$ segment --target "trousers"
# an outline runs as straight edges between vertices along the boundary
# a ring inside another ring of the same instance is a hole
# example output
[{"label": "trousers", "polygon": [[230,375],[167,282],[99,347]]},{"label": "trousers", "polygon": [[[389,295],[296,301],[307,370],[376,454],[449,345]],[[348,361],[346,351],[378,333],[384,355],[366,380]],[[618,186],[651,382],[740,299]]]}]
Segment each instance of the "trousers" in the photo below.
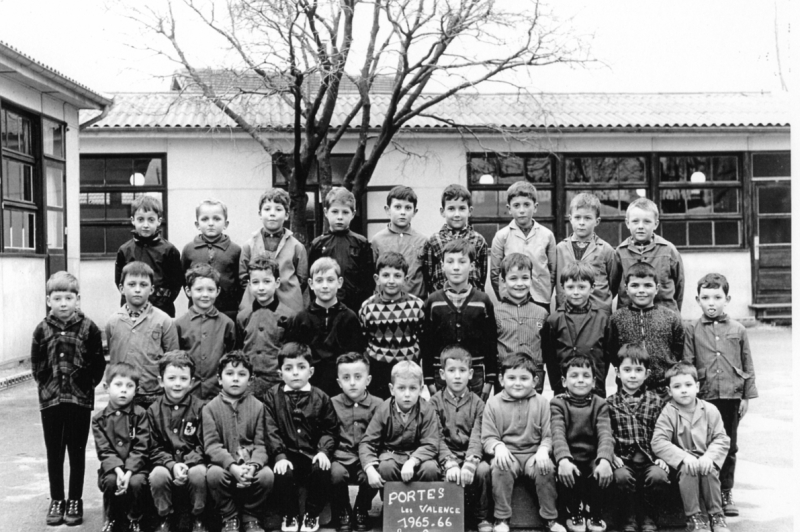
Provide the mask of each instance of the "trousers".
[{"label": "trousers", "polygon": [[68,403],[63,403],[40,410],[47,457],[47,466],[51,500],[65,500],[64,485],[64,467],[65,453],[69,455],[70,470],[68,498],[72,500],[82,499],[85,470],[86,447],[91,423],[91,409]]},{"label": "trousers", "polygon": [[[593,475],[595,469],[595,465],[594,461],[582,462],[578,461],[574,461],[580,472],[580,476],[574,477],[574,484],[571,488],[563,484],[559,483],[558,488],[559,498],[563,497],[567,510],[571,516],[576,516],[587,515],[594,519],[602,519],[604,508],[604,499],[602,490],[599,485],[597,480]],[[581,512],[581,503],[583,503],[584,508]],[[589,510],[585,511],[588,505]]]},{"label": "trousers", "polygon": [[307,491],[305,513],[313,517],[318,517],[326,503],[331,491],[331,470],[324,470],[320,468],[318,463],[312,463],[312,459],[299,453],[288,453],[287,458],[292,464],[293,468],[288,470],[283,474],[275,474],[275,489],[279,499],[282,514],[290,517],[299,516],[299,487],[304,486]]},{"label": "trousers", "polygon": [[205,508],[207,489],[207,469],[205,465],[199,464],[189,468],[187,481],[180,485],[174,483],[172,472],[165,467],[161,466],[154,467],[149,476],[149,481],[152,498],[159,516],[165,517],[173,512],[173,500],[176,493],[183,500],[188,494],[188,504],[192,515],[197,516],[201,515]]},{"label": "trousers", "polygon": [[534,484],[539,506],[540,516],[546,520],[556,519],[558,516],[556,504],[557,493],[555,476],[554,472],[544,475],[540,474],[534,466],[534,454],[520,454],[514,456],[516,460],[509,469],[503,470],[496,464],[496,460],[492,460],[491,467],[491,488],[495,505],[494,514],[496,519],[510,519],[512,513],[511,502],[515,480],[521,475],[528,479],[532,479]]},{"label": "trousers", "polygon": [[709,474],[703,475],[692,476],[686,473],[682,470],[678,472],[678,481],[685,514],[689,516],[700,513],[700,498],[702,497],[707,511],[710,516],[722,512],[721,497],[721,489],[719,475],[719,471],[715,466]]},{"label": "trousers", "polygon": [[727,455],[720,472],[720,476],[721,490],[726,491],[731,490],[734,485],[734,479],[736,464],[736,457],[738,449],[737,438],[738,432],[740,399],[717,399],[708,401],[719,409],[725,430],[730,439],[730,447]]},{"label": "trousers", "polygon": [[117,486],[117,475],[114,471],[101,475],[98,480],[98,485],[103,495],[104,516],[108,520],[118,520],[125,516],[131,521],[140,521],[146,504],[147,485],[147,475],[143,473],[133,474],[130,478],[127,492],[116,496]]},{"label": "trousers", "polygon": [[356,513],[366,514],[371,507],[374,498],[378,490],[369,486],[367,476],[362,467],[360,461],[356,459],[352,464],[343,464],[337,461],[332,462],[331,467],[332,501],[332,510],[335,516],[341,515],[345,509],[350,507],[348,486],[356,483],[359,487],[354,509]]},{"label": "trousers", "polygon": [[207,486],[215,506],[223,521],[236,517],[241,509],[242,523],[257,521],[264,512],[264,507],[268,495],[272,489],[274,481],[274,476],[272,470],[266,466],[259,470],[252,484],[245,487],[238,487],[233,474],[217,465],[212,465],[208,467],[207,478]]}]

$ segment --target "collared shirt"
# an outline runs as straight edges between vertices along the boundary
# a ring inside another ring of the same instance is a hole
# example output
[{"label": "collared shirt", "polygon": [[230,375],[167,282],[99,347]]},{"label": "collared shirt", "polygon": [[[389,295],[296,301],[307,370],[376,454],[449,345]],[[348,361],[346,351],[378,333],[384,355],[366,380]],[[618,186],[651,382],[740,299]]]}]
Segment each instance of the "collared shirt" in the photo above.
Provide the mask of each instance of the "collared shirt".
[{"label": "collared shirt", "polygon": [[556,243],[554,233],[534,220],[532,229],[526,236],[513,219],[508,225],[497,232],[492,242],[491,253],[491,283],[498,300],[505,296],[505,288],[500,286],[500,274],[501,264],[504,258],[513,253],[521,253],[530,257],[533,263],[531,285],[531,298],[538,303],[549,304],[551,299],[556,278]]},{"label": "collared shirt", "polygon": [[204,404],[202,400],[188,393],[179,401],[173,404],[164,394],[148,408],[147,413],[150,430],[150,459],[153,466],[161,465],[171,471],[176,463],[183,463],[190,467],[203,463],[202,426],[201,410]]},{"label": "collared shirt", "polygon": [[406,291],[424,300],[427,296],[423,274],[421,267],[421,257],[427,239],[421,234],[411,228],[404,232],[397,231],[388,224],[385,228],[373,236],[371,244],[375,264],[382,254],[390,251],[400,253],[405,258],[409,268],[406,280]]},{"label": "collared shirt", "polygon": [[229,317],[212,307],[205,313],[199,313],[193,305],[185,314],[175,320],[174,324],[178,335],[180,349],[186,351],[195,364],[195,383],[192,390],[193,394],[205,400],[213,399],[219,392],[217,365],[222,355],[234,349],[236,341],[235,326]]},{"label": "collared shirt", "polygon": [[437,412],[442,433],[438,459],[444,470],[457,466],[468,457],[476,457],[480,459],[483,454],[481,439],[481,432],[483,415],[485,404],[479,397],[468,389],[459,396],[455,396],[449,389],[437,391],[431,399],[430,403]]},{"label": "collared shirt", "polygon": [[[595,283],[590,297],[594,308],[610,311],[612,306],[612,301],[618,290],[617,267],[615,248],[596,235],[592,235],[587,247],[583,250],[583,254],[579,259],[575,254],[573,246],[574,242],[574,234],[558,243],[556,247],[557,261],[556,278],[560,277],[561,272],[569,265],[578,262],[591,265],[595,272]],[[566,298],[561,283],[556,282],[557,305],[564,304]],[[617,285],[613,284],[616,279]]]},{"label": "collared shirt", "polygon": [[475,248],[475,258],[470,276],[470,284],[482,292],[485,288],[487,273],[488,249],[484,237],[469,225],[458,231],[453,231],[445,224],[441,229],[427,240],[424,246],[421,259],[426,288],[429,295],[438,290],[442,289],[446,280],[442,267],[444,246],[449,242],[459,239],[466,240]]},{"label": "collared shirt", "polygon": [[642,386],[635,394],[631,394],[621,389],[607,399],[615,441],[615,455],[625,460],[632,460],[637,451],[644,453],[653,462],[655,458],[650,445],[656,423],[665,403],[655,392],[647,390]]},{"label": "collared shirt", "polygon": [[101,473],[106,474],[111,472],[118,467],[126,471],[137,473],[144,470],[147,464],[150,431],[145,410],[139,406],[131,403],[122,408],[116,410],[110,404],[92,418],[92,429]]},{"label": "collared shirt", "polygon": [[628,305],[631,301],[624,282],[625,274],[632,265],[638,262],[647,262],[654,267],[658,275],[658,289],[655,299],[656,305],[666,307],[679,314],[682,305],[684,289],[684,270],[681,256],[673,244],[655,234],[651,243],[645,246],[638,246],[632,237],[627,238],[616,249],[616,276],[611,285],[619,287],[618,300],[618,308]]},{"label": "collared shirt", "polygon": [[184,272],[199,264],[209,264],[220,273],[219,287],[220,291],[214,305],[222,312],[234,319],[244,291],[243,287],[239,280],[238,271],[242,248],[231,240],[227,235],[223,234],[213,242],[208,240],[200,233],[190,242],[185,245],[181,254],[181,267]]},{"label": "collared shirt", "polygon": [[146,301],[143,306],[136,310],[133,309],[126,303],[124,307],[130,318],[135,322],[141,316],[146,313],[149,309],[150,303]]},{"label": "collared shirt", "polygon": [[519,352],[527,353],[539,366],[543,365],[541,337],[541,330],[548,316],[547,311],[527,298],[523,303],[516,303],[508,298],[504,298],[494,309],[497,327],[498,368],[505,358]]},{"label": "collared shirt", "polygon": [[378,407],[383,403],[381,399],[372,395],[367,392],[364,398],[355,403],[346,394],[340,393],[331,399],[339,421],[339,444],[335,452],[335,459],[345,465],[350,465],[358,461],[358,450],[359,444],[370,422]]}]

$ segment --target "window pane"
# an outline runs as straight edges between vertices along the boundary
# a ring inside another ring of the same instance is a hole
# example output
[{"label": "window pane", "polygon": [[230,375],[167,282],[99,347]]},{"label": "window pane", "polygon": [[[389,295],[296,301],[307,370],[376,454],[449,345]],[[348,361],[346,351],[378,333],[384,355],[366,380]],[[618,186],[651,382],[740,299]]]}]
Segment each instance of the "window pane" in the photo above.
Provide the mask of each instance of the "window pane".
[{"label": "window pane", "polygon": [[64,158],[64,145],[63,126],[52,121],[45,119],[43,122],[43,142],[45,155],[53,156],[60,158]]},{"label": "window pane", "polygon": [[686,202],[684,194],[686,191],[678,189],[663,189],[660,191],[661,205],[661,211],[665,214],[669,214],[686,213]]},{"label": "window pane", "polygon": [[567,183],[587,183],[591,181],[592,171],[592,158],[570,158],[566,160],[566,179]]},{"label": "window pane", "polygon": [[762,218],[758,221],[760,241],[761,244],[766,244],[791,243],[791,218]]},{"label": "window pane", "polygon": [[[500,215],[499,208],[499,202],[498,191],[474,190],[472,192],[473,208],[474,206],[472,216],[477,217],[495,217]],[[504,204],[502,209],[505,209]]]},{"label": "window pane", "polygon": [[707,189],[692,189],[681,191],[682,195],[686,198],[688,214],[700,215],[711,214],[712,210],[712,201],[713,195],[711,190]]},{"label": "window pane", "polygon": [[155,158],[151,159],[137,159],[133,161],[134,165],[134,174],[142,174],[144,177],[144,181],[142,185],[136,185],[141,180],[136,178],[132,184],[139,186],[157,186],[163,184],[162,167],[162,162],[160,158]]},{"label": "window pane", "polygon": [[661,223],[662,235],[664,238],[672,243],[676,246],[687,246],[686,227],[686,222],[668,222],[664,221]]},{"label": "window pane", "polygon": [[684,157],[659,157],[660,171],[660,180],[663,182],[683,182],[687,181],[686,168],[686,161]]},{"label": "window pane", "polygon": [[63,168],[59,166],[51,166],[49,163],[46,167],[47,197],[47,205],[53,207],[63,207]]},{"label": "window pane", "polygon": [[469,166],[470,180],[470,184],[480,184],[481,177],[484,175],[488,175],[493,176],[492,183],[496,180],[493,178],[497,175],[496,160],[493,158],[471,158]]},{"label": "window pane", "polygon": [[35,214],[26,211],[22,211],[6,208],[4,211],[4,240],[6,248],[25,249],[35,249]]},{"label": "window pane", "polygon": [[105,219],[106,215],[106,195],[102,193],[79,193],[80,213],[81,220],[88,219]]},{"label": "window pane", "polygon": [[712,222],[688,222],[689,236],[689,246],[713,246],[712,229]]},{"label": "window pane", "polygon": [[[686,157],[687,169],[686,174],[691,182],[706,182],[710,180],[711,165],[709,157]],[[695,176],[696,172],[702,174],[702,176]]]},{"label": "window pane", "polygon": [[3,161],[3,182],[4,180],[3,194],[6,199],[29,202],[33,203],[33,167],[27,164],[5,158]]},{"label": "window pane", "polygon": [[473,229],[477,232],[481,234],[487,242],[487,243],[491,243],[495,235],[499,229],[499,224],[495,223],[480,223],[473,225]]},{"label": "window pane", "polygon": [[103,195],[106,205],[106,210],[105,219],[111,220],[126,219],[131,217],[131,205],[135,198],[135,194],[130,192],[120,193],[116,191]]},{"label": "window pane", "polygon": [[758,205],[758,212],[763,214],[766,213],[791,213],[791,186],[787,181],[786,183],[764,184],[757,185]]},{"label": "window pane", "polygon": [[532,157],[526,158],[526,174],[528,180],[534,183],[548,183],[552,182],[551,162],[549,158],[545,157],[538,158]]},{"label": "window pane", "polygon": [[509,178],[516,177],[515,181],[522,180],[524,177],[524,159],[515,156],[499,157],[499,164],[500,176],[503,178]]},{"label": "window pane", "polygon": [[713,158],[713,181],[739,181],[737,158],[736,156],[719,156]]},{"label": "window pane", "polygon": [[106,162],[105,185],[128,186],[132,185],[133,169],[133,161],[129,158],[110,158],[105,161]]},{"label": "window pane", "polygon": [[616,159],[617,163],[617,176],[620,183],[644,183],[646,179],[646,165],[645,158],[641,157],[634,158],[628,158]]},{"label": "window pane", "polygon": [[63,211],[47,211],[47,218],[48,227],[47,234],[47,247],[53,249],[63,249],[63,243],[64,229],[63,218],[64,214]]},{"label": "window pane", "polygon": [[132,235],[132,226],[113,226],[105,228],[106,234],[106,246],[105,253],[115,253],[123,243],[131,239]]},{"label": "window pane", "polygon": [[714,223],[715,235],[715,245],[719,246],[732,245],[740,245],[740,231],[739,229],[740,225],[738,221],[731,221],[719,222],[720,221]]},{"label": "window pane", "polygon": [[791,161],[789,152],[783,153],[774,153],[765,154],[755,153],[752,155],[753,171],[753,177],[790,177],[791,173],[791,169],[790,165]]},{"label": "window pane", "polygon": [[611,245],[611,246],[617,247],[624,238],[622,238],[625,230],[627,229],[622,221],[607,221],[603,220],[600,224],[596,226],[595,231],[596,234]]},{"label": "window pane", "polygon": [[81,227],[81,249],[82,253],[105,253],[105,231],[102,227],[83,225]]},{"label": "window pane", "polygon": [[553,215],[552,190],[537,190],[538,196],[538,200],[539,206],[537,210],[537,214],[533,218],[544,217],[548,217]]},{"label": "window pane", "polygon": [[608,184],[621,182],[626,183],[644,183],[646,179],[646,161],[644,157],[597,157],[593,158],[570,158],[566,160],[567,183],[581,183],[590,182]]},{"label": "window pane", "polygon": [[4,120],[4,124],[2,147],[25,154],[32,155],[31,128],[31,123],[29,119],[21,116],[11,111],[3,110]]},{"label": "window pane", "polygon": [[740,212],[739,205],[739,193],[738,189],[717,189],[713,191],[714,197],[714,213],[736,213]]},{"label": "window pane", "polygon": [[81,158],[80,163],[80,179],[81,185],[101,185],[104,183],[105,159],[85,158]]}]

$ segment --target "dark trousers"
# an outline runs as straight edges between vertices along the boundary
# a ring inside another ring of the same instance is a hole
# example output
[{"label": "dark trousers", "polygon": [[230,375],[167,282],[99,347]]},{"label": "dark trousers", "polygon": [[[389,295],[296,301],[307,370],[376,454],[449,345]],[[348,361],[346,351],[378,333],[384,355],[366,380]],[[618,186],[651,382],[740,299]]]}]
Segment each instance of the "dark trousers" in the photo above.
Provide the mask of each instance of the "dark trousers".
[{"label": "dark trousers", "polygon": [[357,459],[351,464],[343,464],[337,461],[332,462],[331,469],[332,499],[331,497],[333,515],[337,517],[350,507],[348,486],[356,483],[359,487],[354,509],[357,514],[367,514],[378,490],[369,486],[366,474],[361,466],[361,462]]},{"label": "dark trousers", "polygon": [[116,496],[117,486],[117,474],[112,471],[99,477],[98,484],[103,496],[104,515],[106,520],[120,520],[126,516],[131,521],[139,521],[147,504],[147,475],[143,473],[133,474],[130,478],[126,493]]},{"label": "dark trousers", "polygon": [[724,463],[719,475],[721,487],[723,491],[731,490],[734,485],[734,479],[736,463],[736,455],[738,450],[737,439],[739,420],[739,410],[741,399],[716,399],[714,400],[709,400],[720,412],[725,430],[730,439],[730,447]]},{"label": "dark trousers", "polygon": [[243,523],[256,521],[260,521],[261,516],[265,513],[264,507],[268,495],[272,489],[274,481],[273,471],[266,466],[259,470],[253,483],[245,487],[238,487],[234,475],[215,464],[208,467],[207,478],[208,489],[215,504],[217,511],[224,522],[237,516],[240,508]]},{"label": "dark trousers", "polygon": [[[174,483],[172,472],[163,466],[155,466],[149,476],[150,489],[154,504],[160,517],[165,517],[173,513],[173,499],[179,500],[185,508],[187,506],[193,516],[200,516],[205,509],[207,489],[207,483],[206,479],[207,469],[204,464],[199,464],[190,468],[188,472],[188,478],[184,484],[179,485]],[[186,500],[188,494],[188,505]]]},{"label": "dark trousers", "polygon": [[64,467],[65,453],[68,453],[70,465],[69,492],[69,499],[74,500],[81,499],[82,495],[85,471],[85,462],[86,448],[91,422],[91,410],[74,404],[63,403],[40,410],[47,457],[47,463],[51,500],[65,500],[64,485]]},{"label": "dark trousers", "polygon": [[278,494],[281,511],[286,517],[299,516],[299,490],[301,486],[306,488],[307,494],[305,508],[305,513],[313,517],[318,517],[324,507],[331,492],[331,470],[322,470],[317,462],[312,464],[312,459],[298,453],[288,453],[287,458],[292,463],[293,469],[289,469],[283,474],[275,474],[275,490]]},{"label": "dark trousers", "polygon": [[[476,523],[489,520],[489,511],[491,491],[491,480],[492,472],[490,464],[484,461],[478,463],[472,483],[465,487],[464,492],[464,506],[468,513],[475,519]],[[463,461],[458,465],[463,466]]]},{"label": "dark trousers", "polygon": [[397,361],[386,362],[377,360],[370,357],[370,374],[372,377],[369,387],[369,393],[383,400],[390,398],[391,394],[389,387],[391,380],[391,370],[397,363]]},{"label": "dark trousers", "polygon": [[314,386],[319,388],[330,397],[337,395],[341,390],[337,382],[338,370],[335,357],[331,357],[319,361],[313,364],[314,372],[309,381]]},{"label": "dark trousers", "polygon": [[651,463],[647,460],[636,461],[632,460],[624,460],[624,465],[614,471],[614,482],[621,495],[621,505],[627,515],[639,515],[653,517],[655,513],[655,501],[658,494],[669,482],[668,473],[656,465]]},{"label": "dark trousers", "polygon": [[[595,467],[594,461],[582,462],[574,461],[581,474],[574,478],[574,486],[570,488],[559,482],[558,487],[558,498],[562,499],[570,516],[580,516],[585,515],[594,519],[602,519],[604,510],[604,494],[593,474]],[[580,510],[583,502],[584,510]],[[589,511],[585,511],[588,505]]]},{"label": "dark trousers", "polygon": [[[381,460],[377,468],[379,473],[383,480],[387,482],[394,481],[402,481],[401,474],[401,470],[405,461],[398,461],[393,458],[389,458]],[[432,482],[440,479],[440,472],[438,464],[433,460],[426,460],[416,466],[412,481],[425,481]]]}]

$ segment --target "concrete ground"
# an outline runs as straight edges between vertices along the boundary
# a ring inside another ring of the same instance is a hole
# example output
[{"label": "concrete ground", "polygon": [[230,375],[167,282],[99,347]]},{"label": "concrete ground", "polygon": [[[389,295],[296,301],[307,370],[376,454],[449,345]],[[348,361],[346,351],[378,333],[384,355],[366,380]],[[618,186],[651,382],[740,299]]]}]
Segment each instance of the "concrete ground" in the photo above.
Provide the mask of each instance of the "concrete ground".
[{"label": "concrete ground", "polygon": [[[742,515],[728,520],[732,532],[779,532],[792,530],[799,501],[793,471],[793,397],[791,329],[760,326],[748,330],[755,362],[760,398],[751,402],[750,410],[740,426],[740,446],[735,497]],[[30,381],[0,393],[0,532],[24,532],[67,530],[65,526],[54,528],[45,526],[44,519],[49,503],[49,496],[44,445],[34,383]],[[85,524],[76,530],[99,531],[102,525],[102,502],[96,483],[97,460],[91,436],[87,450],[87,469],[84,494]],[[107,402],[104,394],[98,394],[97,409],[103,408]]]}]

